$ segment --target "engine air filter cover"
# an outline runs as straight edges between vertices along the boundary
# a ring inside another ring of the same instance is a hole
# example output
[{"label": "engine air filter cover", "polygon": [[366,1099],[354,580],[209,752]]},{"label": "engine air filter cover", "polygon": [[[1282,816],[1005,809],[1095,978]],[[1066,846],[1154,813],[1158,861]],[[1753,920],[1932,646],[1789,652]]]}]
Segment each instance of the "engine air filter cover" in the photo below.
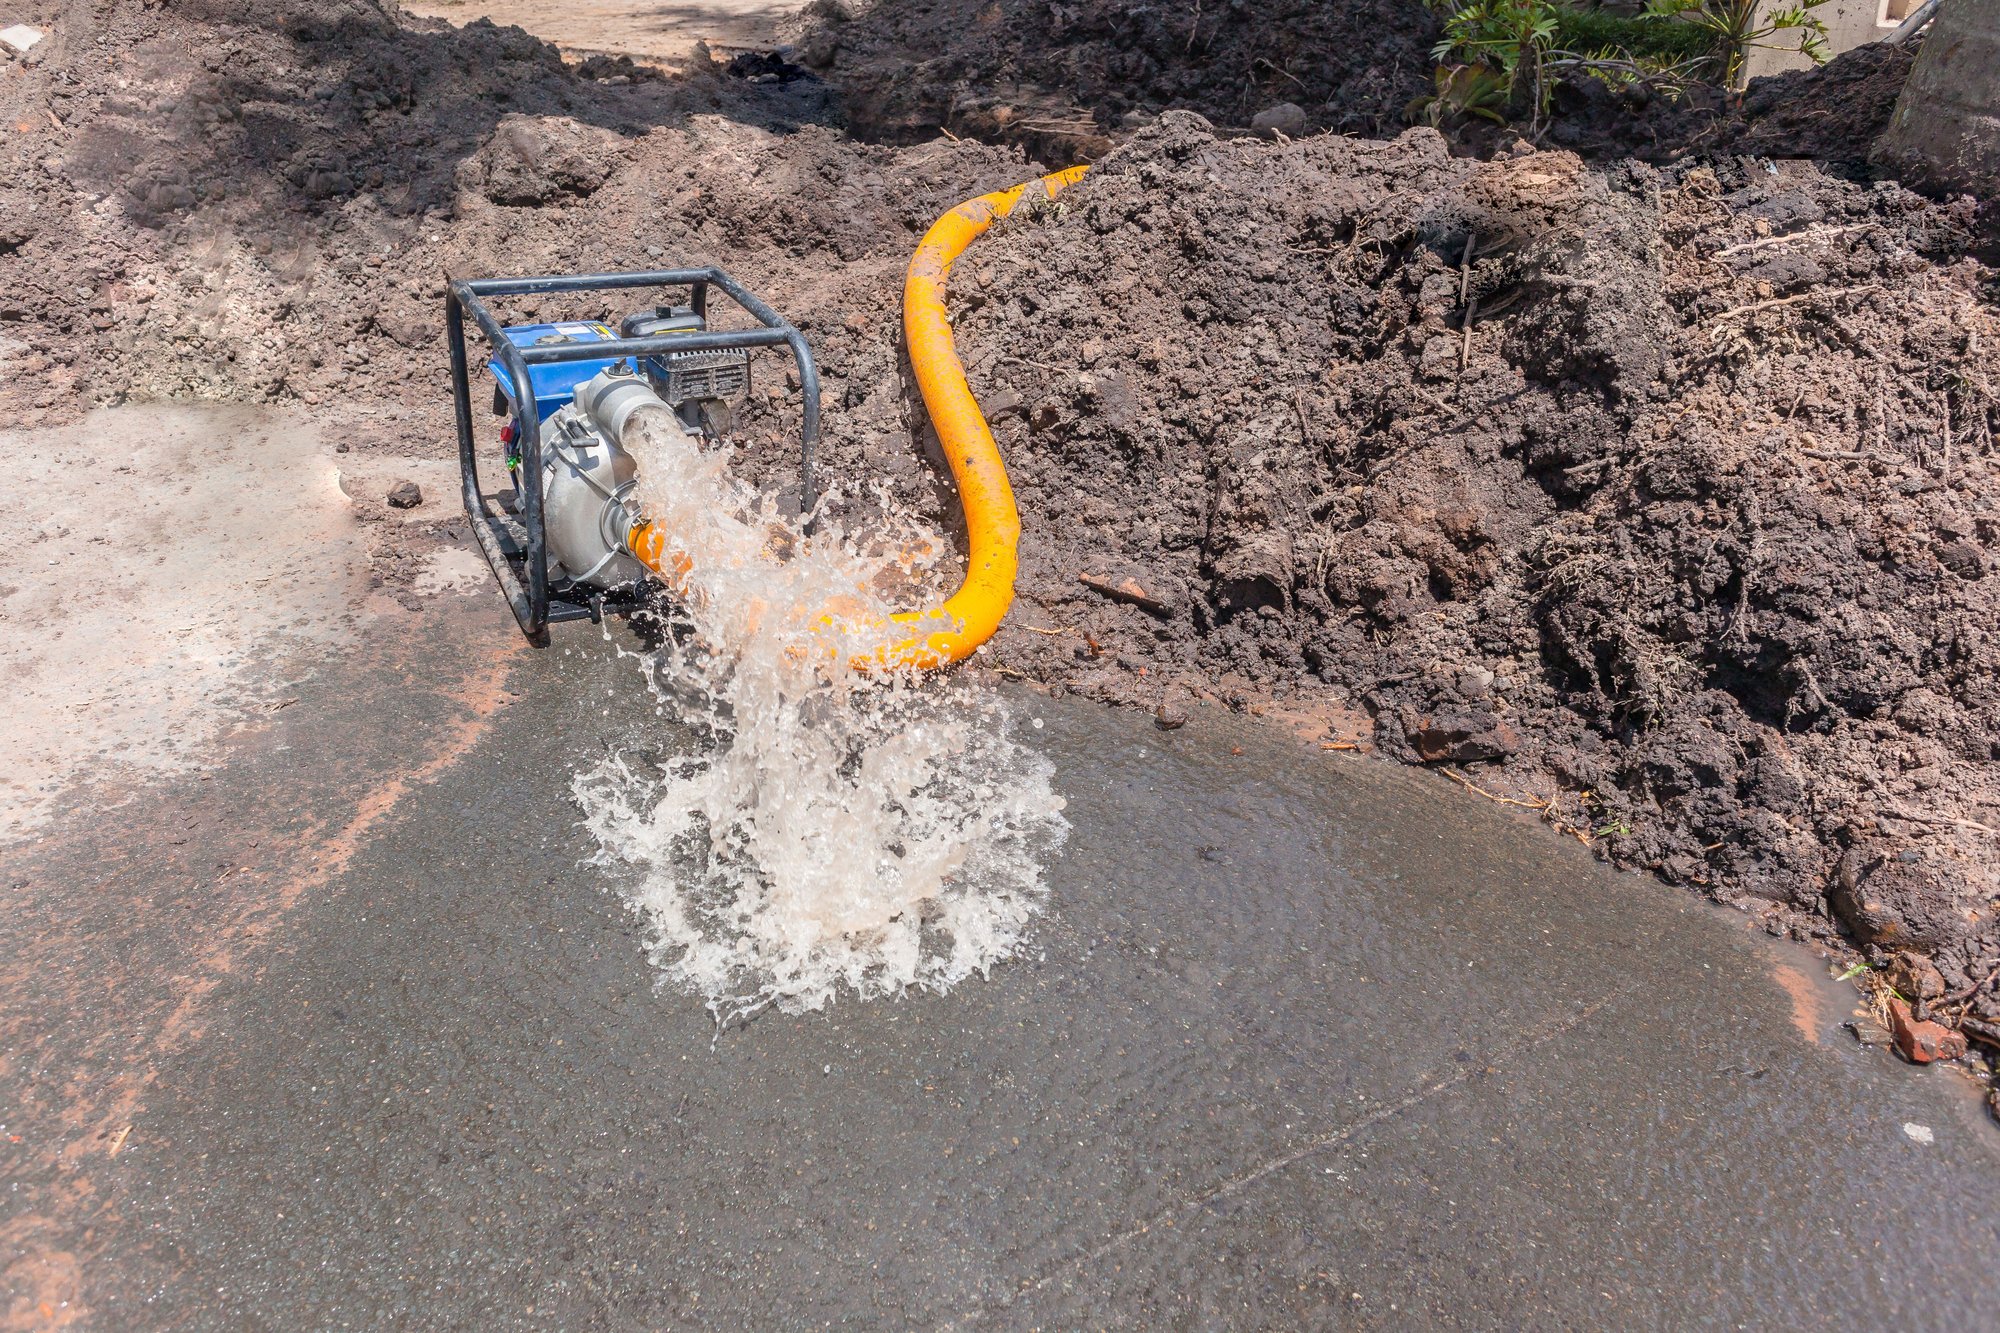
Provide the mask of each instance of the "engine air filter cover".
[{"label": "engine air filter cover", "polygon": [[749,353],[741,348],[668,354],[648,359],[648,367],[656,389],[664,400],[675,406],[690,401],[739,399],[749,391]]}]

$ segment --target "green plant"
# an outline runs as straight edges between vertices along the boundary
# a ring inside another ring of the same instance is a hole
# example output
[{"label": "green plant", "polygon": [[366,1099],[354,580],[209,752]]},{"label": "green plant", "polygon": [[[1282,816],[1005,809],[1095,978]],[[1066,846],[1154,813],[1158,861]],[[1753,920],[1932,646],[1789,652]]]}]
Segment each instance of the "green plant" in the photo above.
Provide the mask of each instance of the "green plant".
[{"label": "green plant", "polygon": [[1465,0],[1448,13],[1441,38],[1431,53],[1436,60],[1458,57],[1468,64],[1483,66],[1497,75],[1505,88],[1507,110],[1515,116],[1531,106],[1536,120],[1545,112],[1554,87],[1543,68],[1557,32],[1557,10],[1551,0]]},{"label": "green plant", "polygon": [[1646,14],[1676,20],[1711,35],[1717,49],[1710,59],[1710,81],[1732,89],[1738,85],[1747,53],[1754,48],[1798,51],[1819,64],[1825,60],[1827,31],[1823,22],[1812,12],[1826,0],[1803,0],[1788,7],[1759,13],[1759,0],[1650,0]]},{"label": "green plant", "polygon": [[1415,100],[1408,109],[1409,117],[1440,128],[1467,117],[1476,117],[1505,125],[1509,90],[1508,80],[1495,71],[1479,64],[1439,65],[1433,72],[1433,91]]},{"label": "green plant", "polygon": [[1557,86],[1566,77],[1583,75],[1616,85],[1645,83],[1674,94],[1697,82],[1733,88],[1740,80],[1747,51],[1757,47],[1800,51],[1817,62],[1825,58],[1825,27],[1812,12],[1825,0],[1799,0],[1790,7],[1760,14],[1757,0],[1651,0],[1643,14],[1626,17],[1557,0],[1426,0],[1445,15],[1442,34],[1432,53],[1439,63],[1432,93],[1412,103],[1409,112],[1436,125],[1455,118],[1527,119],[1530,136],[1539,133]]},{"label": "green plant", "polygon": [[1617,51],[1631,60],[1668,66],[1707,59],[1715,53],[1717,39],[1711,31],[1666,15],[1646,11],[1629,17],[1601,9],[1557,6],[1557,46],[1566,51]]}]

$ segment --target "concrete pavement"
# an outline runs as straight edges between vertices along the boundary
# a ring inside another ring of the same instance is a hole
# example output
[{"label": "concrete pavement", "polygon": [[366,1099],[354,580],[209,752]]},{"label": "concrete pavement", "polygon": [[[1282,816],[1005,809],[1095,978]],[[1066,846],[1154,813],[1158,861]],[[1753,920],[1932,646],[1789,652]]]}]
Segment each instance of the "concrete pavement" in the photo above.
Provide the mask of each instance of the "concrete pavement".
[{"label": "concrete pavement", "polygon": [[568,776],[604,746],[661,742],[637,675],[583,626],[540,653],[518,647],[497,596],[466,596],[366,631],[363,650],[319,669],[267,728],[239,736],[207,773],[62,815],[57,836],[4,857],[5,1210],[0,1227],[12,1326],[122,1328],[1186,1327],[1976,1325],[1994,1308],[2000,1137],[1948,1071],[1903,1069],[1837,1032],[1852,998],[1814,962],[1655,882],[1610,876],[1579,848],[1420,774],[1307,749],[1265,726],[1205,712],[1170,734],[1140,716],[1021,694],[1016,716],[1051,756],[1075,826],[1028,956],[944,995],[761,1019],[719,1038],[697,1000],[657,989],[636,928],[576,822]]}]

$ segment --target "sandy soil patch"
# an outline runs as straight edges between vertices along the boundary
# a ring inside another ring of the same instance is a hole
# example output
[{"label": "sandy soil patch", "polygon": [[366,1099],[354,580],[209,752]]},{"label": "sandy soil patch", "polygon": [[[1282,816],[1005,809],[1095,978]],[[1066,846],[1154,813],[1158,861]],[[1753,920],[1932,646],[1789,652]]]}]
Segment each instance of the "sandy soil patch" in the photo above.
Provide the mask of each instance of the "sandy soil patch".
[{"label": "sandy soil patch", "polygon": [[0,508],[0,540],[15,555],[0,585],[0,676],[9,697],[7,725],[0,727],[0,843],[42,827],[56,798],[80,779],[139,780],[192,767],[197,751],[232,722],[284,704],[282,664],[344,642],[366,583],[366,550],[320,435],[296,418],[249,407],[165,405],[98,410],[70,428],[0,432],[14,475],[13,502]]}]

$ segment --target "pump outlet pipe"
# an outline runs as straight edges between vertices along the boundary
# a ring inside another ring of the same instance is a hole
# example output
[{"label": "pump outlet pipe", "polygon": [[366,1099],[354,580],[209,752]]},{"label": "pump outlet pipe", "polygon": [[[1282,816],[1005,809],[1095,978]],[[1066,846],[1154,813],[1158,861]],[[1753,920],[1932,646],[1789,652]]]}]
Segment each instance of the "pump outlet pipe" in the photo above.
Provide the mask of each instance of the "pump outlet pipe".
[{"label": "pump outlet pipe", "polygon": [[[893,615],[895,624],[941,625],[855,658],[851,665],[862,671],[905,669],[934,670],[963,660],[995,633],[1013,598],[1020,530],[1019,514],[1003,462],[988,425],[970,389],[954,345],[945,304],[945,287],[954,262],[971,242],[1013,211],[1024,197],[1049,200],[1082,177],[1088,166],[1076,166],[1012,188],[968,199],[939,218],[924,235],[908,267],[903,301],[906,348],[927,410],[956,483],[968,536],[967,570],[960,589],[936,608]],[[626,548],[676,590],[683,588],[692,563],[655,525],[642,520],[631,526]]]}]

